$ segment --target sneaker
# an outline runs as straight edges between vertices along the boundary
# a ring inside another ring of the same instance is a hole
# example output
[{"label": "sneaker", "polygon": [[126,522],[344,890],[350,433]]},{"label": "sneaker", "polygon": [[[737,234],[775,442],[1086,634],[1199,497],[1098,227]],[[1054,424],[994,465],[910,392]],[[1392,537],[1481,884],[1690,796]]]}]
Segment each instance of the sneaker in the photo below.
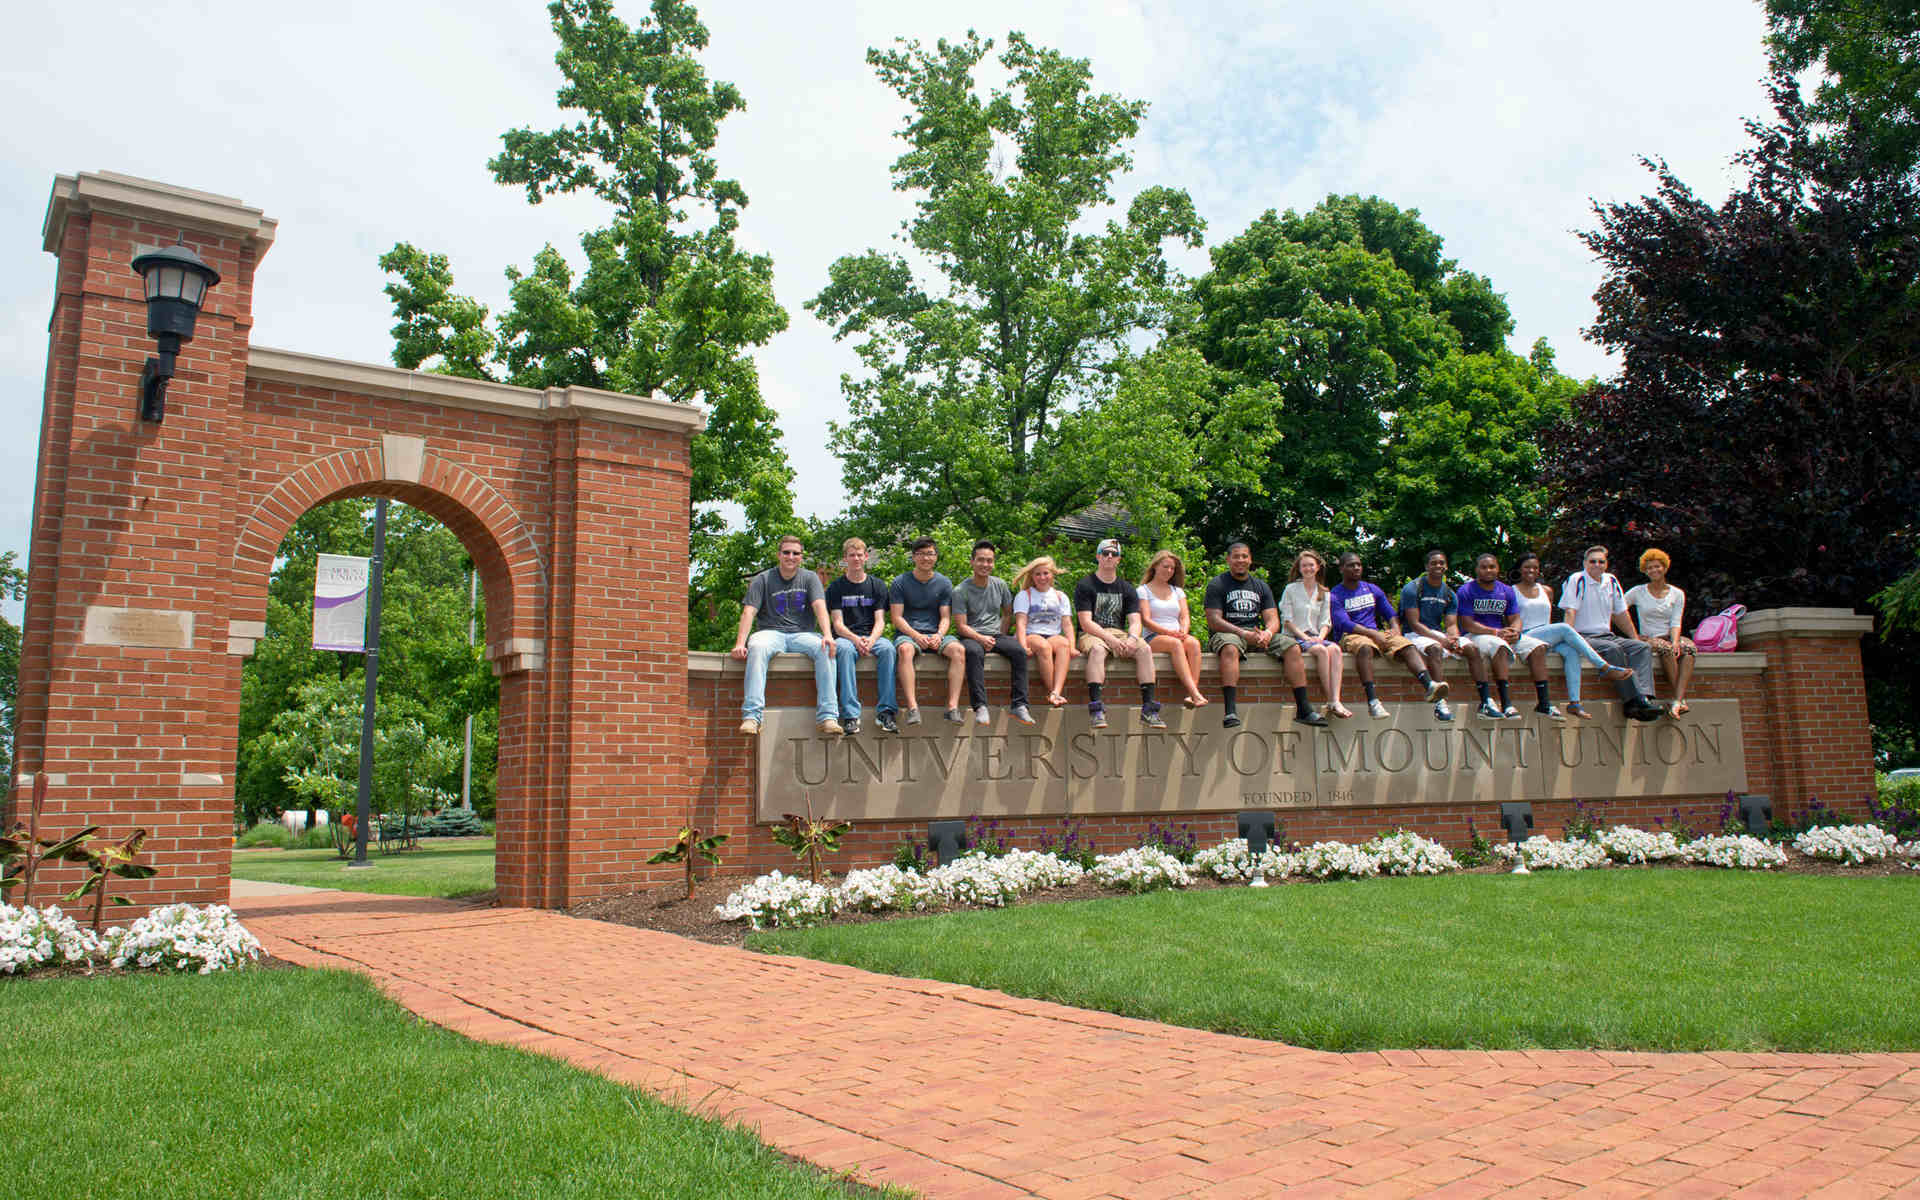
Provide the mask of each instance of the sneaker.
[{"label": "sneaker", "polygon": [[1371,718],[1383,720],[1390,718],[1390,714],[1383,702],[1375,699],[1368,702],[1368,713]]},{"label": "sneaker", "polygon": [[756,736],[760,733],[761,724],[760,720],[756,718],[744,718],[739,727],[739,732],[747,736]]},{"label": "sneaker", "polygon": [[1091,728],[1107,728],[1108,720],[1102,705],[1089,706],[1089,715]]},{"label": "sneaker", "polygon": [[1295,723],[1316,727],[1324,727],[1328,725],[1328,719],[1313,708],[1309,707],[1303,710],[1297,709],[1293,719]]},{"label": "sneaker", "polygon": [[973,709],[973,717],[976,723],[980,725],[986,725],[991,723],[991,717],[988,709],[985,705],[977,706]]},{"label": "sneaker", "polygon": [[1142,712],[1142,722],[1146,727],[1158,729],[1166,729],[1166,723],[1157,706],[1150,710],[1143,707]]},{"label": "sneaker", "polygon": [[1016,722],[1025,725],[1032,725],[1036,723],[1027,705],[1023,704],[1011,707],[1010,714]]},{"label": "sneaker", "polygon": [[1435,679],[1429,683],[1424,699],[1430,702],[1437,702],[1444,699],[1450,692],[1449,684],[1443,680]]},{"label": "sneaker", "polygon": [[1513,720],[1517,720],[1521,719],[1522,715],[1519,709],[1509,703],[1503,710],[1501,715],[1504,719]]},{"label": "sneaker", "polygon": [[893,713],[882,711],[877,715],[876,723],[880,731],[890,734],[896,734],[899,730]]},{"label": "sneaker", "polygon": [[1534,710],[1535,714],[1556,722],[1564,722],[1568,717],[1556,706],[1550,703],[1543,707],[1537,705]]},{"label": "sneaker", "polygon": [[922,720],[920,709],[916,706],[907,709],[904,723],[909,726],[913,726],[921,724]]},{"label": "sneaker", "polygon": [[1481,702],[1476,710],[1476,716],[1483,719],[1492,720],[1501,720],[1505,718],[1505,714],[1502,708],[1495,702],[1489,699]]},{"label": "sneaker", "polygon": [[1642,699],[1625,707],[1623,714],[1632,720],[1642,722],[1653,722],[1661,719],[1667,714],[1664,706],[1646,701]]},{"label": "sneaker", "polygon": [[1436,719],[1445,722],[1451,722],[1454,718],[1454,713],[1450,706],[1444,701],[1437,701],[1434,706],[1433,712]]},{"label": "sneaker", "polygon": [[965,718],[962,712],[959,708],[947,708],[944,714],[946,721],[952,724],[960,724],[964,722]]},{"label": "sneaker", "polygon": [[817,730],[822,736],[833,737],[841,736],[846,732],[837,720],[830,718],[817,723]]},{"label": "sneaker", "polygon": [[861,720],[858,718],[853,718],[843,721],[845,735],[851,736],[859,734],[861,730]]},{"label": "sneaker", "polygon": [[1242,720],[1239,714],[1235,711],[1228,711],[1223,714],[1222,721],[1223,728],[1237,728],[1241,726]]}]

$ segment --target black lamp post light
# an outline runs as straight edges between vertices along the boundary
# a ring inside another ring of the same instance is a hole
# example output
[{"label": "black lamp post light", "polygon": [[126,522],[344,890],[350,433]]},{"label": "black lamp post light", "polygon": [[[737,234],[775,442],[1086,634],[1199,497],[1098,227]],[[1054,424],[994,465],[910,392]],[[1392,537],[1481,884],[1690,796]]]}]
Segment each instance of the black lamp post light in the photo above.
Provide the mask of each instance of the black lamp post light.
[{"label": "black lamp post light", "polygon": [[139,416],[142,421],[162,422],[167,384],[174,374],[176,357],[182,344],[191,341],[206,292],[220,281],[219,274],[182,243],[144,253],[133,260],[131,267],[143,277],[148,316],[148,334],[156,339],[159,355],[147,359],[141,378]]}]

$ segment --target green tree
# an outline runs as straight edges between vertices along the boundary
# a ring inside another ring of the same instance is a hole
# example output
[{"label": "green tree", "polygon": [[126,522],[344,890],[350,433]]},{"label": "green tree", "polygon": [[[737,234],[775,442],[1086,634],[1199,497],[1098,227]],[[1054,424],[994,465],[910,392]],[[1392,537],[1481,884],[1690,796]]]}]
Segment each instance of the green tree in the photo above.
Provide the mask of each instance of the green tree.
[{"label": "green tree", "polygon": [[[1266,413],[1243,413],[1242,426],[1272,425],[1279,435],[1251,485],[1217,485],[1196,496],[1184,515],[1203,544],[1215,549],[1234,539],[1249,540],[1259,561],[1281,562],[1294,546],[1360,547],[1381,571],[1411,570],[1428,540],[1465,552],[1526,524],[1531,476],[1503,475],[1531,463],[1535,410],[1563,388],[1547,354],[1534,365],[1506,351],[1512,316],[1488,280],[1443,257],[1443,241],[1418,216],[1377,197],[1332,196],[1308,212],[1265,213],[1241,235],[1211,250],[1212,269],[1195,283],[1196,315],[1177,340],[1196,349],[1240,397],[1265,396]],[[1472,464],[1448,463],[1447,431],[1464,432],[1471,424],[1477,449]],[[1518,415],[1488,401],[1498,394]]]},{"label": "green tree", "polygon": [[[527,269],[508,268],[509,306],[489,328],[487,308],[456,293],[447,258],[401,242],[380,260],[396,312],[394,362],[534,388],[580,385],[706,405],[709,425],[693,444],[691,637],[696,646],[731,639],[716,602],[734,599],[792,521],[791,470],[781,449],[775,415],[761,398],[757,371],[747,352],[786,327],[788,316],[773,298],[771,258],[741,252],[734,238],[747,197],[737,182],[721,177],[712,152],[722,120],[745,105],[732,83],[710,81],[696,55],[709,41],[694,7],[680,0],[653,0],[649,17],[632,28],[615,16],[610,0],[559,0],[549,6],[564,82],[556,100],[578,119],[552,130],[510,129],[489,166],[497,182],[523,187],[533,205],[555,195],[585,192],[607,203],[612,220],[581,237],[585,268],[578,273],[552,245],[541,249]],[[745,529],[730,531],[717,505],[724,500],[741,505]]]},{"label": "green tree", "polygon": [[1188,417],[1239,410],[1205,402],[1214,382],[1197,356],[1140,354],[1136,344],[1163,328],[1180,299],[1179,280],[1164,257],[1168,242],[1197,246],[1204,227],[1185,191],[1145,187],[1118,213],[1113,182],[1132,166],[1126,145],[1139,129],[1146,103],[1091,91],[1091,66],[1012,33],[998,59],[1006,85],[984,90],[975,74],[995,44],[970,32],[963,40],[868,50],[867,61],[910,110],[898,135],[908,148],[892,165],[894,188],[915,195],[915,211],[895,238],[912,252],[871,250],[836,260],[827,286],[807,305],[855,347],[865,370],[841,381],[849,416],[832,429],[855,519],[868,537],[932,529],[949,517],[974,530],[1042,530],[1056,518],[1104,499],[1123,502],[1145,530],[1168,524],[1199,463]]},{"label": "green tree", "polygon": [[[10,778],[14,751],[15,719],[21,647],[21,630],[5,617],[0,615],[0,777]],[[0,552],[0,600],[19,601],[26,597],[27,572],[18,565],[16,551]]]},{"label": "green tree", "polygon": [[1794,76],[1817,66],[1823,73],[1808,111],[1811,120],[1827,128],[1831,148],[1844,157],[1863,156],[1880,169],[1904,175],[1920,168],[1920,9],[1909,0],[1764,0],[1769,22],[1768,46],[1775,69]]}]

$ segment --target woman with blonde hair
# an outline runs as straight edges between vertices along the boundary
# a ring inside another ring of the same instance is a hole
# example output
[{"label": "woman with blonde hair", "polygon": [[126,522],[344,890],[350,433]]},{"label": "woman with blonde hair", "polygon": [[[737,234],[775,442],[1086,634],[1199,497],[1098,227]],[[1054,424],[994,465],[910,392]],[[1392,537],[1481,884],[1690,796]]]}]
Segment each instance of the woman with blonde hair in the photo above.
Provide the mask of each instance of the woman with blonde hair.
[{"label": "woman with blonde hair", "polygon": [[1328,711],[1337,718],[1351,718],[1353,714],[1341,702],[1344,667],[1343,653],[1338,643],[1330,638],[1332,625],[1328,587],[1324,581],[1325,560],[1317,551],[1307,547],[1297,554],[1291,567],[1290,581],[1282,592],[1279,608],[1284,632],[1296,639],[1305,655],[1314,661],[1328,701]]},{"label": "woman with blonde hair", "polygon": [[1646,643],[1674,687],[1674,699],[1670,712],[1675,717],[1688,713],[1689,706],[1685,698],[1693,673],[1696,650],[1694,643],[1681,634],[1686,594],[1666,579],[1672,561],[1667,553],[1657,548],[1649,548],[1641,555],[1638,566],[1649,581],[1626,591],[1625,602],[1633,612],[1640,640]]},{"label": "woman with blonde hair", "polygon": [[1078,655],[1071,636],[1072,600],[1055,586],[1058,566],[1050,556],[1042,556],[1029,561],[1012,579],[1014,636],[1026,648],[1031,666],[1047,693],[1046,700],[1051,706],[1060,707],[1067,703],[1063,690],[1071,660]]},{"label": "woman with blonde hair", "polygon": [[1198,639],[1190,634],[1191,613],[1184,587],[1184,562],[1174,551],[1161,549],[1150,559],[1138,589],[1144,635],[1151,649],[1169,655],[1176,674],[1186,691],[1185,703],[1188,708],[1198,708],[1209,703],[1198,689],[1201,649]]}]

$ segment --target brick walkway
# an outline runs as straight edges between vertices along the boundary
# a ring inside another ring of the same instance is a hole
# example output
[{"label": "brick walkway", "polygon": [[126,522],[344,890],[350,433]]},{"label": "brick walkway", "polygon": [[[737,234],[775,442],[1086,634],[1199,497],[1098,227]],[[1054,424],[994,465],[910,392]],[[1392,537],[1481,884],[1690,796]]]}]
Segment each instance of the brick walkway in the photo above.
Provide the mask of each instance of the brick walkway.
[{"label": "brick walkway", "polygon": [[300,963],[360,970],[421,1017],[472,1036],[554,1055],[706,1113],[747,1124],[776,1147],[824,1166],[942,1198],[1239,1197],[1279,1195],[1476,1196],[1920,1196],[1920,1054],[1827,1055],[1393,1051],[1342,1055],[1152,1024],[954,985],[876,976],[850,968],[700,945],[677,937],[541,912],[333,892],[240,897],[235,908],[274,954]]}]

